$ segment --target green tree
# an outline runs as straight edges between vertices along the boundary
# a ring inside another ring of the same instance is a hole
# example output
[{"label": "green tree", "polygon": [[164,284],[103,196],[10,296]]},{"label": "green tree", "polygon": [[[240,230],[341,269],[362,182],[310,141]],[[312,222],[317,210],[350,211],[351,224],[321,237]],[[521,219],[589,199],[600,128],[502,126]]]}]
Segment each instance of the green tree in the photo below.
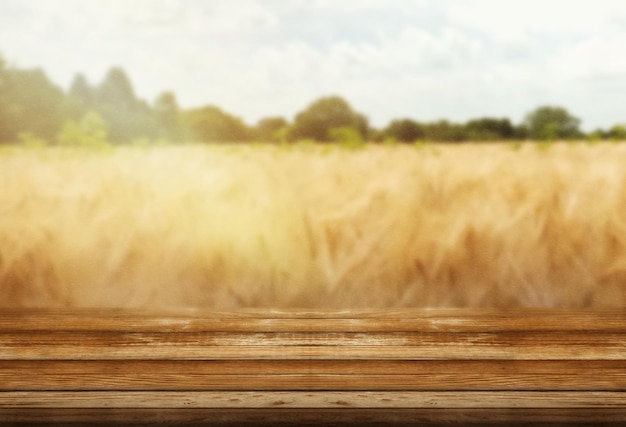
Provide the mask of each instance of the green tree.
[{"label": "green tree", "polygon": [[608,138],[608,132],[607,132],[602,129],[599,128],[592,131],[587,134],[587,140],[590,142],[596,142]]},{"label": "green tree", "polygon": [[362,146],[364,142],[363,138],[359,131],[352,127],[348,126],[329,129],[329,141],[338,143],[346,147],[352,148],[356,148]]},{"label": "green tree", "polygon": [[67,95],[67,101],[69,108],[70,117],[75,120],[78,120],[86,114],[87,112],[95,109],[96,95],[96,91],[89,83],[85,76],[79,73],[80,74],[76,74],[69,88]]},{"label": "green tree", "polygon": [[485,117],[471,120],[465,124],[465,132],[468,139],[476,141],[490,141],[511,139],[515,137],[515,129],[509,119],[505,118],[500,118],[502,119]]},{"label": "green tree", "polygon": [[382,139],[389,138],[394,140],[409,143],[415,142],[416,140],[424,138],[425,135],[423,127],[421,124],[411,119],[403,119],[393,120],[382,132]]},{"label": "green tree", "polygon": [[86,78],[83,74],[79,73],[74,78],[70,86],[68,93],[69,96],[74,98],[86,106],[90,106],[93,105],[95,96],[95,90],[91,87]]},{"label": "green tree", "polygon": [[38,138],[52,139],[67,117],[67,108],[63,91],[49,80],[42,69],[28,69],[24,70],[7,66],[4,61],[0,58],[0,142],[13,142],[17,140],[20,133],[29,133]]},{"label": "green tree", "polygon": [[183,129],[181,119],[181,113],[175,95],[171,92],[165,92],[156,99],[154,106],[154,111],[161,130],[161,136],[167,140],[174,142],[180,142],[183,138]]},{"label": "green tree", "polygon": [[60,146],[91,148],[104,148],[108,146],[106,123],[100,115],[94,112],[89,112],[84,115],[82,119],[78,122],[72,120],[67,122],[63,127],[57,136],[57,141]]},{"label": "green tree", "polygon": [[579,129],[580,123],[580,119],[571,115],[567,110],[561,107],[551,106],[542,106],[527,114],[524,120],[523,125],[527,132],[528,137],[532,139],[539,140],[571,139],[583,136]]},{"label": "green tree", "polygon": [[103,81],[98,88],[98,102],[126,106],[134,106],[138,101],[136,97],[129,78],[124,70],[119,67],[113,67],[108,72]]},{"label": "green tree", "polygon": [[442,142],[459,142],[467,139],[465,132],[464,126],[456,123],[452,123],[446,120],[438,120],[440,121],[425,124],[424,129],[425,139]]},{"label": "green tree", "polygon": [[626,125],[624,124],[618,124],[616,125],[615,125],[609,130],[607,134],[608,138],[615,140],[626,140]]},{"label": "green tree", "polygon": [[256,139],[266,142],[282,142],[285,136],[285,132],[289,126],[287,120],[282,117],[268,117],[260,120],[254,128],[253,132]]},{"label": "green tree", "polygon": [[250,131],[242,120],[236,117],[224,112],[216,106],[207,106],[190,110],[186,112],[186,123],[191,135],[192,139],[203,142],[244,142],[250,140]]},{"label": "green tree", "polygon": [[335,96],[321,98],[311,104],[303,111],[296,115],[290,134],[293,139],[312,139],[318,141],[330,141],[330,136],[329,131],[334,128],[349,127],[353,128],[360,134],[362,139],[367,139],[369,127],[367,118],[363,115],[353,111],[351,107],[342,97]]},{"label": "green tree", "polygon": [[4,143],[14,141],[17,134],[13,128],[12,119],[14,114],[10,91],[8,85],[8,74],[9,74],[5,60],[0,56],[0,143]]},{"label": "green tree", "polygon": [[157,118],[148,104],[136,97],[130,81],[123,69],[115,67],[110,69],[102,83],[96,88],[95,109],[109,125],[110,140],[116,143],[128,142],[142,138],[153,139],[159,137],[159,127]]}]

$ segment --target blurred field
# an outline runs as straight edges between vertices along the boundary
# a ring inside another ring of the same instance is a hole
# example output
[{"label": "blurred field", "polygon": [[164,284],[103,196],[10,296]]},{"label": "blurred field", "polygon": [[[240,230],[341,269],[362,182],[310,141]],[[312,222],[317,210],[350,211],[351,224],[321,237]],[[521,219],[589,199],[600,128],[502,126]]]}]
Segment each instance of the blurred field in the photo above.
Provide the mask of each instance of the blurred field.
[{"label": "blurred field", "polygon": [[626,144],[568,144],[545,148],[527,144],[516,150],[505,144],[466,144],[455,146],[371,146],[355,150],[304,145],[290,148],[263,145],[120,148],[104,153],[65,149],[15,149],[0,153],[0,307],[198,307],[202,308],[269,307],[589,307],[626,306]]}]

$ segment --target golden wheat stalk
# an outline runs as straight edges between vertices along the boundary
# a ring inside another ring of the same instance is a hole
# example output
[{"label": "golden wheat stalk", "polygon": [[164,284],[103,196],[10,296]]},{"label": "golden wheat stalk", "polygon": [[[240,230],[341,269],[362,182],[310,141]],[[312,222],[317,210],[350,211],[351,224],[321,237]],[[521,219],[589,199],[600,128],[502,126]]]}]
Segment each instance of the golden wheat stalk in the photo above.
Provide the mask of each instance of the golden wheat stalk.
[{"label": "golden wheat stalk", "polygon": [[529,144],[515,151],[505,144],[470,144],[437,147],[371,146],[357,150],[321,147],[231,146],[184,146],[147,149],[119,148],[109,153],[53,149],[7,151],[0,156],[0,304],[5,307],[356,307],[623,306],[626,268],[626,144],[559,144],[542,151]]}]

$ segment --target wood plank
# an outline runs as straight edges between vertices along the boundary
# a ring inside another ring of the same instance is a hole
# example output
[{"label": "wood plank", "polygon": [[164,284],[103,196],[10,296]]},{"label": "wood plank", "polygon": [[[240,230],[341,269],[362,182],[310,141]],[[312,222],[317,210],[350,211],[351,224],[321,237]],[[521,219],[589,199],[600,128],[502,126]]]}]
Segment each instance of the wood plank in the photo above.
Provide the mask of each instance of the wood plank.
[{"label": "wood plank", "polygon": [[440,309],[338,310],[255,310],[219,311],[185,310],[156,311],[86,309],[78,310],[2,309],[0,313],[0,331],[20,331],[55,330],[74,331],[81,330],[120,331],[203,332],[207,331],[244,332],[288,332],[292,331],[349,332],[465,332],[562,331],[565,327],[569,331],[588,331],[623,332],[626,319],[626,309],[588,310],[555,309]]},{"label": "wood plank", "polygon": [[244,310],[233,312],[172,311],[165,313],[131,312],[115,310],[0,311],[0,420],[4,422],[46,424],[51,421],[63,424],[110,425],[114,419],[125,425],[152,425],[156,422],[215,423],[253,423],[264,413],[272,425],[289,419],[295,424],[337,421],[366,425],[366,421],[393,422],[457,423],[483,425],[493,422],[511,425],[523,418],[532,425],[539,423],[626,423],[626,310],[399,310],[317,311],[283,310]]},{"label": "wood plank", "polygon": [[343,392],[330,391],[326,392],[302,392],[286,391],[282,392],[262,391],[232,392],[225,391],[207,392],[180,391],[176,392],[160,391],[156,392],[116,391],[86,391],[72,392],[66,391],[8,392],[0,392],[0,407],[7,408],[220,408],[344,408],[348,407],[361,408],[528,408],[626,408],[626,392],[578,392],[564,391],[560,392],[488,391],[464,392],[460,391],[398,392],[373,392],[369,391]]},{"label": "wood plank", "polygon": [[334,361],[330,360],[296,361],[95,361],[30,361],[15,360],[0,362],[0,391],[64,390],[118,390],[169,390],[408,390],[466,391],[491,390],[527,391],[542,390],[583,391],[588,390],[619,391],[626,390],[626,361],[547,361]]},{"label": "wood plank", "polygon": [[401,333],[243,333],[181,333],[74,331],[38,331],[33,333],[0,332],[0,360],[21,359],[27,360],[46,359],[161,359],[173,360],[194,359],[409,359],[415,360],[438,359],[480,360],[485,359],[552,360],[568,359],[583,360],[626,360],[626,333],[545,332]]},{"label": "wood plank", "polygon": [[19,426],[45,426],[56,425],[78,427],[122,425],[127,426],[209,426],[229,427],[252,426],[351,426],[368,427],[419,425],[421,427],[439,427],[455,425],[477,427],[499,425],[514,427],[560,426],[621,427],[626,423],[626,408],[555,408],[551,409],[537,408],[464,408],[460,409],[382,408],[231,408],[188,408],[184,409],[142,408],[89,408],[85,409],[31,408],[27,410],[11,408],[0,408],[0,418],[4,425]]}]

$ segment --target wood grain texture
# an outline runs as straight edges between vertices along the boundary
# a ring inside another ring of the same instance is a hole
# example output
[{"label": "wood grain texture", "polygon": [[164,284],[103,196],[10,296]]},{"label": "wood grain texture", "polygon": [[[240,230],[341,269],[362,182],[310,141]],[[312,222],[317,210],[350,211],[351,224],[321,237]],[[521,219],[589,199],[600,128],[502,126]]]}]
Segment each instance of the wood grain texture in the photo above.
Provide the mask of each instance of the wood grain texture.
[{"label": "wood grain texture", "polygon": [[494,390],[567,390],[578,391],[593,390],[616,391],[626,390],[626,360],[612,361],[595,360],[582,363],[575,360],[543,361],[506,360],[496,361],[466,361],[462,360],[434,361],[343,360],[253,361],[130,361],[126,360],[108,361],[32,361],[12,360],[0,362],[0,391],[47,390],[250,390],[447,390],[463,391]]},{"label": "wood grain texture", "polygon": [[211,392],[167,391],[145,392],[130,391],[122,392],[0,392],[0,407],[45,408],[248,408],[344,408],[348,407],[359,408],[533,408],[626,408],[626,392],[515,392],[510,391],[450,392],[437,391],[421,392],[339,392],[335,391],[319,392],[295,392],[291,391],[273,392],[250,391],[246,392]]},{"label": "wood grain texture", "polygon": [[344,332],[503,332],[562,331],[585,331],[623,332],[626,315],[626,309],[588,310],[552,309],[450,309],[327,310],[279,310],[245,309],[234,311],[213,311],[183,310],[150,312],[144,311],[75,309],[71,310],[5,309],[0,310],[0,331],[36,331],[41,330],[80,331],[183,332],[291,332],[295,331]]},{"label": "wood grain texture", "polygon": [[242,409],[222,408],[186,408],[182,409],[146,408],[125,409],[121,408],[89,408],[85,409],[51,408],[8,409],[0,408],[0,418],[2,425],[39,427],[52,425],[77,427],[98,426],[154,426],[158,425],[230,427],[247,426],[317,426],[321,425],[338,426],[398,426],[417,425],[421,427],[462,426],[546,426],[583,426],[594,427],[601,426],[622,427],[626,421],[626,408],[568,408],[564,409],[492,408],[435,409],[403,408],[382,409],[378,408],[246,408]]},{"label": "wood grain texture", "polygon": [[[96,425],[104,420],[127,420],[123,423],[140,425],[150,419],[162,423],[193,425],[207,419],[238,425],[252,422],[253,409],[272,425],[309,413],[308,421],[348,422],[349,410],[362,426],[367,420],[382,424],[396,420],[427,423],[474,422],[483,425],[489,422],[512,424],[522,418],[537,423],[626,424],[626,310],[583,311],[561,310],[343,310],[339,311],[245,310],[234,312],[173,311],[161,313],[76,310],[0,310],[0,420],[19,425],[44,425],[46,413],[59,423]],[[133,418],[141,410],[146,417]],[[326,415],[315,421],[314,413]]]},{"label": "wood grain texture", "polygon": [[291,332],[200,332],[58,331],[0,331],[0,359],[38,360],[43,359],[87,360],[128,359],[145,360],[268,359],[347,359],[444,360],[453,359],[476,360],[497,359],[516,360],[559,360],[566,359],[589,360],[626,360],[626,333],[614,331],[548,331],[448,332],[347,332],[303,331]]}]

